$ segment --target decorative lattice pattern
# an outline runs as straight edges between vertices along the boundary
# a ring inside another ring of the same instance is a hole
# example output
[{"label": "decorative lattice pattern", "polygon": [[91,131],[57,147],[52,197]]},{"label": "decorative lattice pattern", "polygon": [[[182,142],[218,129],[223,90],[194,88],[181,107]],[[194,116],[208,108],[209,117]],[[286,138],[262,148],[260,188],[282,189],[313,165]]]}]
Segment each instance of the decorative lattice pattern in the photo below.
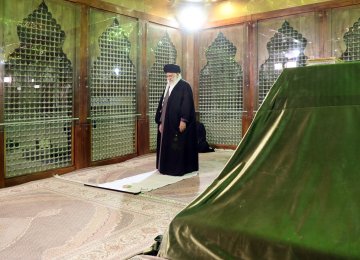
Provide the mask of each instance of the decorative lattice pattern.
[{"label": "decorative lattice pattern", "polygon": [[241,139],[243,99],[243,75],[241,66],[235,61],[236,47],[220,32],[217,37],[206,51],[207,65],[200,71],[199,99],[200,121],[205,125],[207,133],[207,138],[210,143],[214,144],[237,145]]},{"label": "decorative lattice pattern", "polygon": [[344,35],[344,41],[346,45],[346,51],[342,54],[341,58],[345,61],[355,61],[360,60],[360,17],[349,30]]},{"label": "decorative lattice pattern", "polygon": [[157,131],[157,125],[154,120],[155,115],[159,100],[164,91],[166,84],[166,77],[165,79],[163,68],[165,64],[174,64],[176,61],[177,52],[175,47],[172,43],[167,32],[161,39],[158,43],[155,52],[155,62],[150,70],[149,77],[149,105],[150,127],[150,149],[152,150],[156,149]]},{"label": "decorative lattice pattern", "polygon": [[71,152],[71,142],[73,79],[73,72],[71,63],[61,49],[66,35],[52,15],[43,1],[37,9],[21,22],[17,27],[17,31],[20,41],[20,47],[16,48],[9,56],[5,64],[5,76],[4,115],[6,142],[6,177],[11,177],[72,165]]},{"label": "decorative lattice pattern", "polygon": [[267,44],[267,49],[269,54],[269,58],[261,66],[259,74],[259,105],[262,103],[269,90],[272,86],[285,67],[294,67],[305,66],[307,58],[304,54],[304,51],[307,43],[307,39],[302,36],[298,31],[294,30],[286,20],[278,31],[271,39]]},{"label": "decorative lattice pattern", "polygon": [[100,51],[100,55],[94,63],[90,71],[91,112],[92,128],[92,160],[95,161],[117,157],[135,152],[136,97],[136,69],[130,58],[130,52],[131,44],[116,18],[113,23],[99,38]]}]

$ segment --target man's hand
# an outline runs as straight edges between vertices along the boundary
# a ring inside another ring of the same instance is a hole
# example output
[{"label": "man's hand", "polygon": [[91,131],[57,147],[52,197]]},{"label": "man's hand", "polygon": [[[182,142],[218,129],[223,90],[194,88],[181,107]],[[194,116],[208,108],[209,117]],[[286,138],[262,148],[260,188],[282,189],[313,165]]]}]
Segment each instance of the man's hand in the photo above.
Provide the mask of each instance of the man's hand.
[{"label": "man's hand", "polygon": [[159,126],[159,131],[162,135],[163,129],[163,125],[161,123]]},{"label": "man's hand", "polygon": [[180,121],[179,128],[180,133],[184,132],[186,128],[186,123],[184,121]]}]

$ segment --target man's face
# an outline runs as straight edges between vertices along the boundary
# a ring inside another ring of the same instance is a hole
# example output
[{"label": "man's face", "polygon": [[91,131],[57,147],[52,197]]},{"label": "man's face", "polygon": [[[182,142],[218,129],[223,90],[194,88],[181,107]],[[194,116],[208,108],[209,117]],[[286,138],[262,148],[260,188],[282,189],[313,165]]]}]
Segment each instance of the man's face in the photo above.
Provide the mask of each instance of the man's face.
[{"label": "man's face", "polygon": [[174,82],[174,81],[176,78],[176,73],[166,73],[166,77],[168,82],[170,83]]}]

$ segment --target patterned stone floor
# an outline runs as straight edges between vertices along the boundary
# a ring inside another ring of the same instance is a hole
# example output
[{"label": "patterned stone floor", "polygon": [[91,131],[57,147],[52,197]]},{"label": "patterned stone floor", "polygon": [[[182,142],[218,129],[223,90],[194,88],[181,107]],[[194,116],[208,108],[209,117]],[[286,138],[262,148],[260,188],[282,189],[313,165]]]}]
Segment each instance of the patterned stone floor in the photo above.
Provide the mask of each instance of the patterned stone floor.
[{"label": "patterned stone floor", "polygon": [[[214,153],[200,154],[200,168],[198,176],[140,195],[135,195],[84,186],[80,183],[54,178],[36,181],[13,187],[0,189],[0,259],[126,259],[149,247],[156,236],[163,233],[174,216],[196,197],[215,179],[234,151],[218,150]],[[67,174],[73,181],[100,183],[126,177],[141,172],[154,169],[155,155],[147,155],[130,160],[123,163],[85,169]]]}]

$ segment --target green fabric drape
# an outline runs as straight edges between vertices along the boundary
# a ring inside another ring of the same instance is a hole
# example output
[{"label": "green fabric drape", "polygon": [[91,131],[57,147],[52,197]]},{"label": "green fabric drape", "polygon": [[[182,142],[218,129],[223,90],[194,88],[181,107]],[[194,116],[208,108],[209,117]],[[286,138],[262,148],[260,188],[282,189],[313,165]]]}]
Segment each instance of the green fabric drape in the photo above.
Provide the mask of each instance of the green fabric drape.
[{"label": "green fabric drape", "polygon": [[285,69],[276,82],[255,117],[251,126],[235,152],[219,176],[206,191],[175,217],[170,225],[161,249],[161,256],[173,259],[343,259],[360,258],[360,162],[359,158],[360,132],[360,62],[335,64]]}]

